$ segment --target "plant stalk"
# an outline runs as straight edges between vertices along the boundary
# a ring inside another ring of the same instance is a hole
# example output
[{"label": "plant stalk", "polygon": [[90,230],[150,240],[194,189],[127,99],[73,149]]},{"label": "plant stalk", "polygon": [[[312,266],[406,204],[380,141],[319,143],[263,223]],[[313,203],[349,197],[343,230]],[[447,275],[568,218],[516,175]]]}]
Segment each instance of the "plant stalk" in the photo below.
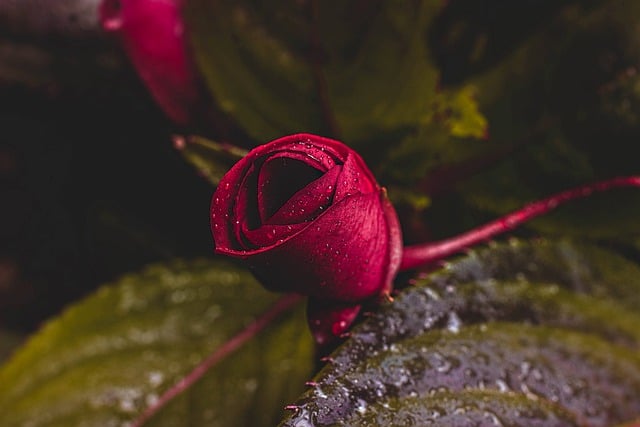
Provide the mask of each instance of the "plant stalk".
[{"label": "plant stalk", "polygon": [[555,209],[559,206],[569,201],[587,197],[595,192],[603,192],[614,188],[631,187],[640,187],[640,176],[628,176],[615,178],[567,190],[538,201],[529,204],[518,210],[486,224],[454,237],[434,242],[407,246],[403,251],[403,256],[400,267],[400,271],[409,270],[444,259],[454,254],[513,229],[537,217],[545,214]]}]

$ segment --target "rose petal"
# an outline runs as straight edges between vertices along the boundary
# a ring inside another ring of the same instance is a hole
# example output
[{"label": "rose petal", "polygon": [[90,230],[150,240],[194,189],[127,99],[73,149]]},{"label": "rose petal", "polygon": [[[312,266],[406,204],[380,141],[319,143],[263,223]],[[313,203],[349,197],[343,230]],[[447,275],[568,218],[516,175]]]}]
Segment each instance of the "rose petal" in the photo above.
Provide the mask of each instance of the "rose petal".
[{"label": "rose petal", "polygon": [[377,185],[374,179],[370,174],[368,169],[364,164],[363,160],[354,152],[349,154],[343,166],[343,171],[338,180],[334,200],[339,201],[350,195],[360,193],[377,193]]},{"label": "rose petal", "polygon": [[222,178],[217,189],[212,198],[210,210],[211,230],[216,250],[222,249],[240,251],[244,249],[238,240],[238,236],[241,232],[240,225],[240,221],[235,218],[236,201],[240,192],[241,186],[245,172],[244,165],[238,163]]},{"label": "rose petal", "polygon": [[393,287],[393,281],[400,267],[402,259],[403,245],[401,227],[396,211],[388,198],[385,189],[383,189],[383,195],[382,206],[386,220],[387,230],[387,234],[389,237],[389,242],[387,246],[388,251],[387,255],[388,263],[387,275],[384,286],[381,290],[381,293],[390,293]]},{"label": "rose petal", "polygon": [[385,214],[382,207],[384,195],[377,192],[370,194],[361,194],[347,197],[332,206],[323,214],[299,232],[275,247],[262,248],[245,254],[251,268],[265,286],[274,290],[296,292],[316,297],[348,302],[356,302],[376,295],[386,286],[389,274],[390,238]]},{"label": "rose petal", "polygon": [[268,219],[277,211],[295,194],[306,186],[319,178],[323,175],[323,171],[316,168],[301,160],[291,158],[283,153],[279,153],[270,157],[266,160],[260,169],[257,185],[257,195],[255,192],[253,197],[257,197],[257,204],[258,210],[262,223],[266,223]]},{"label": "rose petal", "polygon": [[260,228],[261,222],[258,213],[256,196],[258,185],[258,171],[260,167],[258,163],[254,163],[248,169],[242,179],[240,185],[239,190],[235,196],[235,200],[232,200],[232,217],[229,217],[230,225],[234,232],[234,236],[238,246],[245,249],[254,249],[255,247],[244,238],[244,230]]},{"label": "rose petal", "polygon": [[[297,134],[278,139],[256,149],[260,155],[272,155],[277,152],[287,152],[290,157],[299,159],[306,163],[315,164],[317,168],[324,171],[328,170],[335,164],[340,163],[344,163],[347,158],[349,153],[353,151],[343,144],[337,141],[310,134]],[[260,150],[264,146],[268,146],[268,149]]]},{"label": "rose petal", "polygon": [[201,100],[196,69],[188,49],[182,14],[182,0],[103,0],[99,9],[100,17],[104,30],[117,32],[128,55],[141,78],[159,105],[171,119],[180,124],[188,124],[193,118]]},{"label": "rose petal", "polygon": [[305,222],[315,219],[319,215],[330,205],[333,200],[337,180],[342,170],[342,166],[336,165],[321,177],[312,182],[292,196],[281,208],[266,221],[269,224],[293,224]]},{"label": "rose petal", "polygon": [[253,248],[259,248],[270,247],[285,242],[283,241],[293,235],[309,224],[305,223],[300,223],[302,224],[278,225],[265,225],[253,230],[243,228],[242,233],[243,234],[242,239],[248,243]]}]

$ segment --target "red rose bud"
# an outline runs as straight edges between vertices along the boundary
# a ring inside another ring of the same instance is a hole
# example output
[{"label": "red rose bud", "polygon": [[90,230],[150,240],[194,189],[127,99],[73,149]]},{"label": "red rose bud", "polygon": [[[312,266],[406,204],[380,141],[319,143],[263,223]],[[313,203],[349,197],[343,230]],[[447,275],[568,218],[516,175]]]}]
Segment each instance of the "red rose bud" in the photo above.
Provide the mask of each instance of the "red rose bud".
[{"label": "red rose bud", "polygon": [[266,287],[273,290],[299,293],[322,299],[346,302],[357,302],[389,292],[400,262],[402,250],[401,234],[397,216],[384,191],[378,184],[360,156],[347,146],[337,141],[309,134],[299,134],[281,138],[256,148],[231,168],[221,181],[212,199],[211,212],[211,225],[216,252],[247,260],[250,268]]},{"label": "red rose bud", "polygon": [[141,78],[159,105],[172,120],[181,125],[188,124],[198,101],[198,88],[195,68],[188,55],[186,38],[181,14],[180,13],[182,0],[103,0],[99,9],[100,20],[104,30],[118,33],[126,52]]}]

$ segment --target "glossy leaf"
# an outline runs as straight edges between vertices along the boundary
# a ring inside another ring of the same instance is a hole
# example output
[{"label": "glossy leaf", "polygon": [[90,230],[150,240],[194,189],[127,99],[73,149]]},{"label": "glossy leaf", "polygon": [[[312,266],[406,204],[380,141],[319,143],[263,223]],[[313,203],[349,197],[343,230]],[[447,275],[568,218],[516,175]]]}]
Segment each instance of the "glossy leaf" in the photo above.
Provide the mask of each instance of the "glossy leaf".
[{"label": "glossy leaf", "polygon": [[[168,266],[152,266],[141,273],[127,276],[68,309],[63,315],[49,323],[24,346],[0,371],[0,417],[4,426],[62,426],[77,425],[92,426],[121,425],[134,419],[148,405],[156,401],[161,393],[180,379],[205,357],[245,326],[277,299],[277,295],[264,291],[249,274],[224,263],[203,261],[176,262]],[[299,392],[312,367],[312,343],[300,308],[282,316],[238,351],[219,363],[188,391],[173,401],[145,425],[153,426],[210,425],[240,426],[271,425],[280,416],[283,402]]]},{"label": "glossy leaf", "polygon": [[[516,427],[530,427],[551,425],[574,426],[581,425],[574,416],[552,402],[523,399],[516,393],[508,393],[487,389],[483,390],[465,390],[455,393],[436,391],[425,398],[413,397],[398,399],[391,398],[376,404],[372,409],[360,408],[344,425],[395,426],[407,426],[422,425],[441,426],[464,425],[503,425],[508,419],[508,425]],[[425,405],[425,400],[429,400],[429,406]],[[377,405],[385,409],[380,410]]]},{"label": "glossy leaf", "polygon": [[399,294],[396,299],[354,329],[350,338],[331,355],[331,360],[314,379],[315,385],[295,403],[299,410],[283,420],[283,425],[330,425],[347,420],[346,425],[402,425],[410,419],[449,425],[464,421],[490,425],[496,420],[507,425],[582,425],[607,426],[632,420],[640,415],[640,331],[637,327],[640,321],[636,308],[640,297],[640,267],[622,257],[595,247],[563,241],[536,241],[527,243],[515,241],[473,251],[422,278]]}]

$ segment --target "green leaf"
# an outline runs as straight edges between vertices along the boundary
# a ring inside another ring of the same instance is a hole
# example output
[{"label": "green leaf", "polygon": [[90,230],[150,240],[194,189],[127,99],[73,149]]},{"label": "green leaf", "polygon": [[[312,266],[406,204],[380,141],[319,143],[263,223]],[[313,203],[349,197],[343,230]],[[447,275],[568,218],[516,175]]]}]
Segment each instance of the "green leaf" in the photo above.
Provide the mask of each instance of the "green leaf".
[{"label": "green leaf", "polygon": [[[616,2],[597,1],[556,3],[556,11],[521,42],[505,55],[504,59],[480,74],[469,76],[463,84],[475,86],[478,104],[491,125],[492,140],[484,144],[488,149],[505,142],[520,146],[516,154],[475,176],[459,188],[467,203],[477,209],[494,214],[504,214],[529,202],[568,188],[622,175],[640,175],[639,161],[630,154],[630,147],[636,147],[640,132],[638,111],[640,79],[636,71],[640,65],[639,49],[640,32],[636,24],[640,11],[639,4],[632,0],[623,0]],[[547,233],[598,238],[640,235],[640,193],[636,191],[618,192],[590,198],[533,223],[534,228]],[[458,27],[472,28],[473,16],[459,18],[443,37],[456,32]]]},{"label": "green leaf", "polygon": [[476,89],[472,86],[464,86],[460,91],[452,93],[445,93],[439,96],[442,100],[437,106],[435,115],[439,117],[443,115],[445,123],[449,129],[451,136],[464,138],[469,137],[478,138],[485,138],[487,133],[488,125],[487,119],[480,113],[478,105],[476,101]]},{"label": "green leaf", "polygon": [[230,144],[218,143],[199,136],[186,136],[188,137],[174,136],[174,145],[186,161],[194,167],[199,174],[209,181],[212,185],[217,186],[220,180],[229,169],[238,161],[248,153],[248,151]]},{"label": "green leaf", "polygon": [[[640,338],[638,306],[640,298],[640,266],[615,254],[590,245],[581,245],[567,241],[513,242],[473,251],[420,279],[399,294],[395,300],[354,328],[350,338],[331,355],[331,360],[314,379],[317,385],[302,395],[295,404],[299,409],[283,421],[282,425],[330,425],[347,420],[345,425],[402,425],[404,420],[428,415],[436,425],[449,425],[468,418],[475,423],[494,415],[505,425],[609,425],[635,419],[640,413]],[[523,420],[523,413],[531,417],[530,423]]]},{"label": "green leaf", "polygon": [[[21,349],[0,371],[0,417],[4,426],[91,426],[120,425],[132,420],[213,351],[250,323],[277,299],[277,295],[266,292],[248,273],[222,262],[202,260],[152,266],[141,273],[126,276],[70,308],[58,318],[50,322]],[[193,387],[173,401],[146,425],[152,426],[211,425],[239,426],[272,425],[281,415],[283,402],[297,394],[312,368],[312,344],[300,306],[282,316],[238,351],[215,366]]]},{"label": "green leaf", "polygon": [[437,90],[439,73],[431,60],[425,34],[427,28],[442,7],[441,0],[427,0],[414,2],[388,1],[359,2],[355,1],[304,3],[290,1],[276,5],[233,1],[194,0],[188,3],[185,15],[198,65],[208,87],[222,110],[231,115],[255,141],[262,142],[287,134],[303,131],[340,137],[348,143],[361,146],[385,135],[388,142],[397,140],[397,134],[432,123],[440,123],[443,130],[455,136],[482,136],[486,131],[486,122],[478,110],[470,88],[442,92]]}]

